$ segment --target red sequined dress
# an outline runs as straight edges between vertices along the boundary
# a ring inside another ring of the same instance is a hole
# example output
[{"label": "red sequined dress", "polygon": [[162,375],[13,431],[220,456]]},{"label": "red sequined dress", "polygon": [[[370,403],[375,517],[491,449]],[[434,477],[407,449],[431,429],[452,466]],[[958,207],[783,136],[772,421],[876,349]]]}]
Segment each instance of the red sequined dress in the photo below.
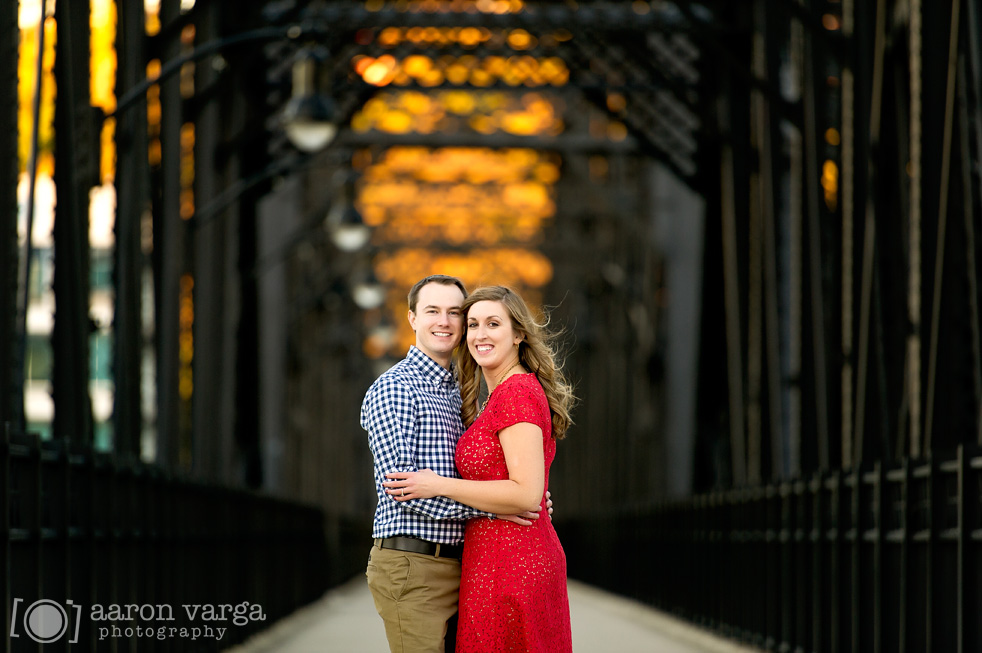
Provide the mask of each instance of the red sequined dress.
[{"label": "red sequined dress", "polygon": [[[465,534],[459,602],[459,621],[456,653],[488,653],[521,652],[562,653],[572,651],[570,620],[566,581],[566,558],[554,528],[544,508],[545,499],[543,494],[541,518],[528,527],[497,519],[477,518],[468,521]],[[535,374],[515,374],[496,387],[485,409],[460,439],[456,451],[456,464],[463,478],[473,480],[500,480],[508,478],[508,471],[497,432],[517,423],[528,422],[542,428],[545,466],[545,491],[548,487],[549,470],[556,453],[556,442],[551,436],[551,418],[547,400]]]}]

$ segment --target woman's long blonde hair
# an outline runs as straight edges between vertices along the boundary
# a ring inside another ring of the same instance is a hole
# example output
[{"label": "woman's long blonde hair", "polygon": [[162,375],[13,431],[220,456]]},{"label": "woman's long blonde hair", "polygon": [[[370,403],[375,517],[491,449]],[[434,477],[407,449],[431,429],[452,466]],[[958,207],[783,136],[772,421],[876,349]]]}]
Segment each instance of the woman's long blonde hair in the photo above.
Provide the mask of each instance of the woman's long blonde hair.
[{"label": "woman's long blonde hair", "polygon": [[552,424],[552,438],[564,439],[568,428],[572,425],[571,410],[576,401],[572,386],[565,378],[552,343],[558,335],[548,331],[548,317],[539,323],[523,299],[511,289],[503,286],[480,287],[467,297],[462,307],[464,318],[464,336],[455,351],[456,364],[459,375],[463,403],[462,416],[465,426],[470,426],[477,418],[482,374],[481,369],[469,352],[467,345],[467,317],[470,307],[481,301],[499,301],[508,312],[514,331],[523,338],[519,345],[519,362],[529,371],[536,375],[545,393],[550,408]]}]

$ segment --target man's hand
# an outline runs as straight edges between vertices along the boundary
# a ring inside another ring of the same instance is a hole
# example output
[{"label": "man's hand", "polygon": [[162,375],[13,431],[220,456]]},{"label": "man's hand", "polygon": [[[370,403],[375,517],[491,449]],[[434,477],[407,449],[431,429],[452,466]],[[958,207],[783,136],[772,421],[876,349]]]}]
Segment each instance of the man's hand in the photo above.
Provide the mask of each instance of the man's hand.
[{"label": "man's hand", "polygon": [[527,511],[522,513],[509,515],[496,515],[497,518],[523,526],[531,526],[534,521],[539,519],[539,510],[534,511]]},{"label": "man's hand", "polygon": [[[510,515],[496,515],[497,518],[524,526],[531,526],[534,521],[539,519],[541,508],[534,511],[527,511],[522,513]],[[553,507],[553,503],[551,499],[551,492],[547,491],[545,495],[546,497],[546,507],[550,520],[552,520]]]}]

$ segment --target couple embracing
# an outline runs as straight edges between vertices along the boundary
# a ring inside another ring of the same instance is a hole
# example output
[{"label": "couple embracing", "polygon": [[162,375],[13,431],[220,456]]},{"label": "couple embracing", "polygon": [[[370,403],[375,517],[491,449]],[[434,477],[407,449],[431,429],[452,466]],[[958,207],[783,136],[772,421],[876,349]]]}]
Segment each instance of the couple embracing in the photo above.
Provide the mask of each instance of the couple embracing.
[{"label": "couple embracing", "polygon": [[[507,651],[562,653],[572,649],[564,553],[550,519],[538,515],[548,504],[548,475],[557,445],[571,423],[572,390],[558,365],[549,334],[517,293],[503,286],[482,287],[468,296],[464,284],[455,277],[432,275],[417,282],[410,291],[408,319],[417,339],[405,358],[379,377],[367,392],[361,410],[361,425],[368,431],[378,500],[373,527],[373,544],[367,568],[368,583],[393,653],[458,651],[492,653]],[[485,402],[478,404],[482,377],[489,391]]]}]

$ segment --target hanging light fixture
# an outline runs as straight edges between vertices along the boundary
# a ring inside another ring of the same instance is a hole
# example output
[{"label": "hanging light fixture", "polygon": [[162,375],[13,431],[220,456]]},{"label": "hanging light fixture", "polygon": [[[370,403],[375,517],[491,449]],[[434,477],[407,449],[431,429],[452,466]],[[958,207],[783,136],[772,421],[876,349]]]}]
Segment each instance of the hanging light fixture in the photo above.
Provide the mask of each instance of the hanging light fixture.
[{"label": "hanging light fixture", "polygon": [[323,57],[321,53],[308,49],[299,53],[292,67],[292,91],[291,98],[283,110],[282,119],[285,132],[292,144],[304,152],[317,152],[331,143],[338,131],[336,106],[331,98],[319,92],[316,82],[317,64]]},{"label": "hanging light fixture", "polygon": [[364,222],[361,214],[355,205],[354,181],[352,176],[348,176],[340,185],[336,193],[338,197],[328,212],[326,220],[326,227],[332,241],[338,249],[347,252],[355,252],[364,248],[369,242],[372,232],[371,228]]},{"label": "hanging light fixture", "polygon": [[355,252],[360,250],[368,244],[371,236],[371,229],[364,223],[361,215],[351,203],[341,202],[329,212],[328,221],[332,242],[341,250],[347,252]]},{"label": "hanging light fixture", "polygon": [[356,305],[363,310],[369,310],[377,308],[384,303],[386,295],[386,289],[378,280],[372,271],[370,267],[355,279],[351,285],[352,297]]}]

